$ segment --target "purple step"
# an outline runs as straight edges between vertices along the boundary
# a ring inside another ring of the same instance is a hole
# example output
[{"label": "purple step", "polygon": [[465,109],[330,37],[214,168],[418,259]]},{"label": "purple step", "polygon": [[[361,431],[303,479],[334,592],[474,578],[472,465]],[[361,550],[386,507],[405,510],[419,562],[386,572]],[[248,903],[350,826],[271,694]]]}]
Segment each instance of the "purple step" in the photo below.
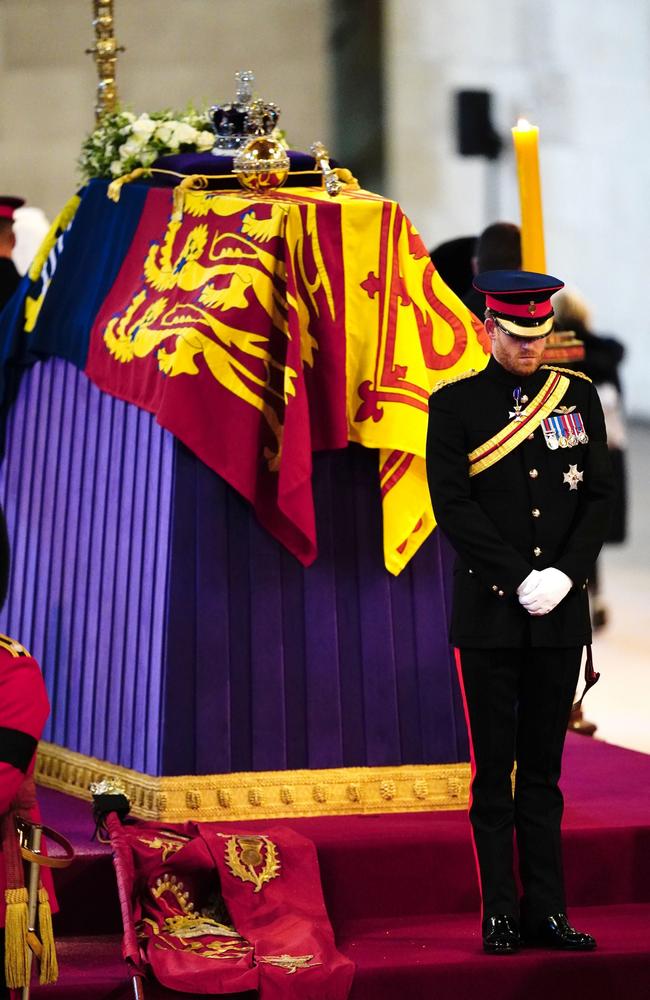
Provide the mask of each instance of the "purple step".
[{"label": "purple step", "polygon": [[[570,803],[565,816],[565,851],[570,917],[576,926],[597,936],[597,952],[577,955],[527,949],[512,957],[485,956],[481,950],[477,896],[467,817],[455,812],[384,816],[329,817],[286,821],[316,841],[326,901],[339,946],[358,966],[349,1000],[475,1000],[476,996],[506,1000],[574,1000],[585,996],[592,1000],[647,1000],[650,977],[650,804],[642,792],[650,778],[650,757],[573,735],[568,737],[564,785]],[[59,873],[59,896],[63,912],[56,918],[61,974],[58,985],[33,990],[33,1000],[127,1000],[134,995],[121,956],[120,923],[109,847],[89,842],[92,825],[89,804],[40,789],[45,819],[68,835],[78,850],[77,864]],[[148,983],[144,1000],[170,1000],[177,995]],[[273,824],[258,822],[245,826],[263,828]]]},{"label": "purple step", "polygon": [[[335,929],[347,920],[376,916],[396,917],[423,916],[446,912],[475,913],[479,904],[469,826],[464,812],[446,812],[258,821],[247,823],[244,828],[266,830],[285,822],[316,842],[326,902]],[[650,802],[639,791],[650,784],[650,757],[571,734],[567,742],[564,785],[569,803],[565,817],[565,864],[569,902],[579,907],[631,903],[650,903]],[[109,846],[90,842],[93,826],[89,804],[43,789],[39,791],[46,823],[65,832],[79,852],[76,864],[56,874],[61,913],[57,919],[58,934],[103,934],[116,932],[120,926]]]},{"label": "purple step", "polygon": [[[121,955],[121,938],[117,934],[97,937],[73,937],[65,938],[57,944],[60,974],[57,983],[42,987],[34,985],[31,992],[32,1000],[133,1000],[133,988]],[[169,990],[154,982],[147,982],[145,986],[145,1000],[175,1000],[188,995]],[[232,1000],[255,1000],[256,993],[238,993]],[[222,995],[221,1000],[231,1000],[228,996]],[[193,992],[192,997],[199,998]]]},{"label": "purple step", "polygon": [[[570,913],[576,925],[595,934],[599,949],[589,954],[556,953],[547,950],[525,949],[515,956],[499,957],[483,955],[476,917],[468,914],[437,914],[432,917],[388,920],[376,918],[349,922],[341,927],[337,942],[342,951],[356,963],[356,973],[349,1000],[432,1000],[476,1000],[477,996],[507,1000],[574,1000],[581,997],[598,1000],[623,997],[627,1000],[647,1000],[650,977],[650,951],[648,947],[650,904],[575,909]],[[121,957],[119,936],[96,938],[67,938],[58,944],[61,972],[57,985],[33,988],[32,1000],[127,1000],[133,996]],[[172,993],[152,984],[145,984],[145,1000],[171,1000],[187,994]],[[252,994],[238,994],[238,1000],[249,1000]]]},{"label": "purple step", "polygon": [[341,950],[356,963],[357,971],[349,1000],[474,1000],[478,997],[502,1000],[576,1000],[583,997],[592,1000],[647,1000],[650,981],[650,953],[649,948],[650,904],[573,909],[570,914],[576,926],[592,931],[599,945],[595,952],[579,954],[528,948],[513,956],[488,956],[482,952],[477,918],[466,914],[438,914],[434,917],[386,922],[376,919],[351,923],[342,929],[337,941]]}]

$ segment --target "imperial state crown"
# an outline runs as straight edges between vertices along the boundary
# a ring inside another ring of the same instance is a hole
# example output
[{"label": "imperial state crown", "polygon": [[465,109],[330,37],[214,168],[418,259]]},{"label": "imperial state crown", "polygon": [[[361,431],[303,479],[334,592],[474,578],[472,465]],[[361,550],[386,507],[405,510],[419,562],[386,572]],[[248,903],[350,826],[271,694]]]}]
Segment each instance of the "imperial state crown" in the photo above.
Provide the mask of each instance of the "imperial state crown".
[{"label": "imperial state crown", "polygon": [[254,81],[254,74],[249,70],[243,70],[236,73],[237,86],[235,100],[227,103],[214,105],[208,110],[216,138],[214,149],[217,154],[225,150],[238,150],[252,138],[258,136],[270,136],[277,124],[281,110],[273,102],[266,102],[259,98],[253,98],[252,85]]}]

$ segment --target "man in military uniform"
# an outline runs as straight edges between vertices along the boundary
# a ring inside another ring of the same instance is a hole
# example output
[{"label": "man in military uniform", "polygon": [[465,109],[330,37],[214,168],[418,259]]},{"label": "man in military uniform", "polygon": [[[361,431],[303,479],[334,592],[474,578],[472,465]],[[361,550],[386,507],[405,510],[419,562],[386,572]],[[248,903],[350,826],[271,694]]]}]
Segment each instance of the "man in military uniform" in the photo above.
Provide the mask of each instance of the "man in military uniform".
[{"label": "man in military uniform", "polygon": [[18,286],[21,278],[11,256],[15,246],[15,235],[13,229],[14,211],[24,204],[24,199],[7,196],[0,196],[0,311],[11,297]]},{"label": "man in military uniform", "polygon": [[[455,647],[470,731],[473,775],[470,814],[482,892],[484,949],[492,953],[516,952],[521,942],[575,950],[594,949],[594,938],[571,927],[566,917],[560,834],[563,800],[558,786],[564,740],[584,646],[591,643],[587,580],[607,531],[613,487],[602,410],[595,390],[587,376],[542,365],[545,339],[553,328],[552,294],[564,285],[555,277],[522,271],[490,271],[477,276],[474,286],[486,296],[485,326],[492,343],[492,356],[483,372],[470,372],[441,386],[430,396],[427,465],[433,508],[439,524],[457,551],[450,637]],[[519,902],[513,869],[513,839],[516,832],[523,897]],[[513,795],[511,775],[515,760],[517,768]]]}]

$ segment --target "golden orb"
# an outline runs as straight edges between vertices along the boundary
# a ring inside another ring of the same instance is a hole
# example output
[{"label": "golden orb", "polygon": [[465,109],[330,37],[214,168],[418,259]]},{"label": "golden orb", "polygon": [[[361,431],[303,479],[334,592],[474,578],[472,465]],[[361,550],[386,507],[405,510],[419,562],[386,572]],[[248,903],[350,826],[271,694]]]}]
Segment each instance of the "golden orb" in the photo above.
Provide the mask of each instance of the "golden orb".
[{"label": "golden orb", "polygon": [[282,186],[286,181],[290,167],[290,161],[285,149],[279,141],[266,136],[258,136],[253,138],[239,151],[234,160],[233,170],[243,188],[259,193]]}]

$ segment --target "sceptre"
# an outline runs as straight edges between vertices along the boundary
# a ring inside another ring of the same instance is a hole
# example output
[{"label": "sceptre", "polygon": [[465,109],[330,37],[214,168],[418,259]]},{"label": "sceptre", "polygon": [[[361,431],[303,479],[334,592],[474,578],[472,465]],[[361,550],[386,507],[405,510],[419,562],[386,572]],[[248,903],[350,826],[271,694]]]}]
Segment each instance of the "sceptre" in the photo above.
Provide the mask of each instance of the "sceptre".
[{"label": "sceptre", "polygon": [[99,78],[95,111],[95,116],[98,123],[105,114],[115,111],[117,104],[116,69],[117,53],[125,51],[124,46],[118,46],[114,31],[113,0],[93,0],[95,43],[93,47],[85,50],[87,54],[93,54],[95,61]]}]

